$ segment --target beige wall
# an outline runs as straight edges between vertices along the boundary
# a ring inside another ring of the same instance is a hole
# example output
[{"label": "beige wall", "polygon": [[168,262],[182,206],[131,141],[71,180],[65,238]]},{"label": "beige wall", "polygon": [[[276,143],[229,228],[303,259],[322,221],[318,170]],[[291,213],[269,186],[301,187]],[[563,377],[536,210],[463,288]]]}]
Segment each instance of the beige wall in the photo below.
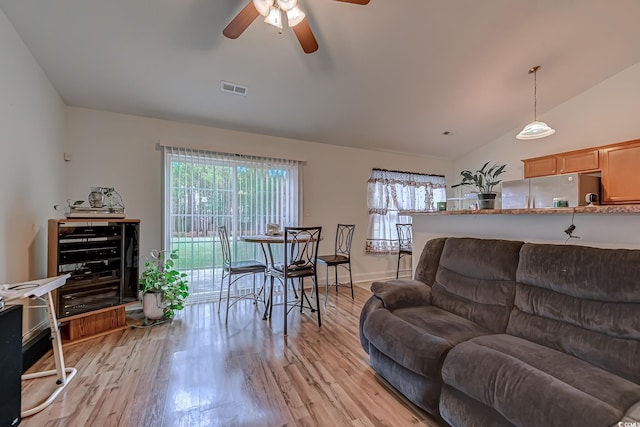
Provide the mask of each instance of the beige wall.
[{"label": "beige wall", "polygon": [[[1,60],[0,85],[0,144],[3,152],[0,158],[0,181],[2,187],[0,201],[0,283],[12,283],[46,277],[47,237],[47,218],[55,215],[53,205],[63,200],[63,165],[62,148],[65,108],[60,98],[2,11],[0,11],[0,56]],[[40,310],[25,310],[24,333],[31,331],[45,320],[45,313]]]},{"label": "beige wall", "polygon": [[67,151],[72,154],[72,161],[66,164],[66,183],[67,197],[85,199],[91,186],[113,186],[122,194],[127,210],[127,216],[141,218],[141,253],[145,254],[161,245],[161,187],[162,157],[157,143],[206,149],[304,160],[303,174],[304,186],[304,225],[323,225],[324,240],[319,251],[326,253],[332,253],[336,224],[341,223],[355,223],[357,228],[353,243],[353,263],[354,281],[395,276],[395,257],[363,255],[368,220],[366,197],[366,183],[372,168],[376,167],[442,174],[451,168],[451,162],[426,157],[401,155],[279,138],[195,125],[78,108],[68,108]]}]

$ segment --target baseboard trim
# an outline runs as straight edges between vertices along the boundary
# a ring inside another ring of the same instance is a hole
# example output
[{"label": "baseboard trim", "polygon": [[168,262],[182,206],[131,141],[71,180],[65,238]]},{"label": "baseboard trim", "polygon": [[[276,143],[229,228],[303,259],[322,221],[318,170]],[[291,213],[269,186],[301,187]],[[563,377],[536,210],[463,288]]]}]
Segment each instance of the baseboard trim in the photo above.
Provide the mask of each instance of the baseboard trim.
[{"label": "baseboard trim", "polygon": [[40,359],[50,350],[52,349],[51,338],[51,328],[46,328],[38,333],[30,340],[23,344],[22,349],[23,369],[23,373],[36,363]]}]

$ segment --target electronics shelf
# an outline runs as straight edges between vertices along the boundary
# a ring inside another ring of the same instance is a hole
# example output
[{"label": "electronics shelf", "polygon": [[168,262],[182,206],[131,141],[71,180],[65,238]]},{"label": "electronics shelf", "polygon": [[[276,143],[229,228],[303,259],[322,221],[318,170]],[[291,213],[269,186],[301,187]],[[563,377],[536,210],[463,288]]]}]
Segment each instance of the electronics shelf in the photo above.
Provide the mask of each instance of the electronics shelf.
[{"label": "electronics shelf", "polygon": [[63,337],[67,340],[74,341],[99,335],[121,329],[126,325],[124,305],[136,302],[138,297],[138,261],[139,219],[122,219],[100,218],[90,219],[69,218],[49,220],[49,245],[48,276],[71,274],[66,284],[59,288],[55,295],[55,307],[57,316],[63,324]]}]

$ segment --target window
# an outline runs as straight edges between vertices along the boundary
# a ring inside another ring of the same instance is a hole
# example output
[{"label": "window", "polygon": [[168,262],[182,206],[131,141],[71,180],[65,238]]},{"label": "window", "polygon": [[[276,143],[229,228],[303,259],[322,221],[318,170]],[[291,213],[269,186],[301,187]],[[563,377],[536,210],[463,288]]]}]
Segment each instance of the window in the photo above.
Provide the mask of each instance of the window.
[{"label": "window", "polygon": [[367,200],[369,212],[369,222],[368,237],[366,243],[366,253],[377,254],[397,253],[398,248],[396,223],[411,223],[411,218],[408,214],[416,212],[427,212],[436,210],[437,202],[446,200],[445,180],[443,176],[412,173],[379,169],[373,169],[367,186],[368,194]]},{"label": "window", "polygon": [[264,158],[169,147],[164,147],[165,168],[164,191],[164,212],[163,221],[165,250],[178,249],[179,259],[176,267],[190,276],[190,302],[217,299],[220,286],[222,259],[221,249],[216,228],[223,225],[227,228],[234,261],[261,259],[262,253],[258,245],[241,241],[239,236],[265,233],[267,223],[276,223],[282,226],[297,225],[299,220],[299,161]]}]

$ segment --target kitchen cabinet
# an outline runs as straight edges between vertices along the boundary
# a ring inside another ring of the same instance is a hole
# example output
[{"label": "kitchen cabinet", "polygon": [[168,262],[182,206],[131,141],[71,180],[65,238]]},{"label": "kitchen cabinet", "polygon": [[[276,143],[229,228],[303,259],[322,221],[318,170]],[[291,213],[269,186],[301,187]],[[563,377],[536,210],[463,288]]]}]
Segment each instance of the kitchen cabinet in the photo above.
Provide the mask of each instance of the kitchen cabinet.
[{"label": "kitchen cabinet", "polygon": [[599,170],[599,148],[590,148],[592,149],[580,150],[523,160],[524,166],[524,178],[528,178],[578,172],[591,172]]},{"label": "kitchen cabinet", "polygon": [[606,204],[617,204],[640,203],[640,178],[638,175],[638,168],[640,164],[640,140],[634,140],[623,145],[613,146],[608,146],[600,150],[600,156],[602,176],[602,202]]},{"label": "kitchen cabinet", "polygon": [[534,158],[522,160],[524,164],[524,177],[529,178],[571,173],[601,173],[601,204],[619,204],[640,203],[640,179],[638,175],[638,167],[640,163],[640,139],[617,143]]},{"label": "kitchen cabinet", "polygon": [[557,165],[557,160],[556,156],[545,156],[547,157],[534,158],[536,159],[523,160],[524,164],[524,177],[528,178],[552,175],[556,175]]},{"label": "kitchen cabinet", "polygon": [[558,167],[558,174],[580,172],[586,172],[597,171],[599,168],[599,149],[594,149],[582,150],[559,154],[557,157]]}]

